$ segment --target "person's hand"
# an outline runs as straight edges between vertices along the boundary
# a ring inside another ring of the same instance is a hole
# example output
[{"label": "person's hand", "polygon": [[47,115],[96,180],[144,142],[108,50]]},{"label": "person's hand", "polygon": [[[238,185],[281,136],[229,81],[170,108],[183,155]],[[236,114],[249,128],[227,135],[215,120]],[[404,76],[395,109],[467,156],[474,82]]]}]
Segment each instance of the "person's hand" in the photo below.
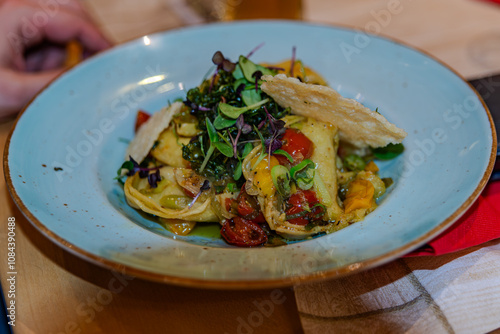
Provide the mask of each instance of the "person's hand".
[{"label": "person's hand", "polygon": [[77,0],[0,0],[0,120],[13,115],[22,109],[43,87],[64,70],[64,63],[67,55],[65,45],[71,41],[78,41],[86,52],[93,53],[111,46],[90,20]]}]

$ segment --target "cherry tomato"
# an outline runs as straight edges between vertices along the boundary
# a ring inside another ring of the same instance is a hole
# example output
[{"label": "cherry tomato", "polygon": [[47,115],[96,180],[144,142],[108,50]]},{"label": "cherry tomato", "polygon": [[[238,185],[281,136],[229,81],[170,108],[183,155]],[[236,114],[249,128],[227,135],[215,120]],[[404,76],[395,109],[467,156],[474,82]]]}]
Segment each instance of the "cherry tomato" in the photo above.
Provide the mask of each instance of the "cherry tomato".
[{"label": "cherry tomato", "polygon": [[135,125],[135,132],[139,131],[138,130],[151,116],[150,114],[144,111],[140,110],[137,113]]},{"label": "cherry tomato", "polygon": [[[287,152],[294,159],[292,166],[296,165],[305,159],[310,158],[313,152],[313,144],[303,133],[296,129],[288,128],[285,132],[281,140],[283,144],[281,149]],[[290,165],[289,160],[285,156],[281,155],[275,155],[281,165]]]},{"label": "cherry tomato", "polygon": [[245,183],[242,187],[240,192],[236,200],[236,210],[238,215],[252,222],[257,223],[264,223],[265,219],[260,209],[260,207],[255,198],[249,195],[245,190]]},{"label": "cherry tomato", "polygon": [[289,219],[288,222],[292,224],[299,225],[306,225],[315,218],[321,208],[315,208],[305,214],[306,208],[311,208],[319,202],[314,191],[308,190],[299,190],[290,197],[287,203],[290,208],[286,212],[286,216],[298,215],[296,214],[305,213],[299,217],[293,219]]},{"label": "cherry tomato", "polygon": [[264,230],[256,223],[251,222],[243,218],[239,217],[235,217],[224,221],[221,230],[221,235],[229,244],[241,247],[248,247],[257,246],[267,242],[268,238]]}]

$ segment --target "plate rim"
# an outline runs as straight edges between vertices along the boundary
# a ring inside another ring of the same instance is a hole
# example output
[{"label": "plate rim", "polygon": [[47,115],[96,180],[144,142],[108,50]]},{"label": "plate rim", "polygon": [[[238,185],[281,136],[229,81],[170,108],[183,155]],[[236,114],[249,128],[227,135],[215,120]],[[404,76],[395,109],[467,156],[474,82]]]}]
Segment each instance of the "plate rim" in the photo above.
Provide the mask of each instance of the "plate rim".
[{"label": "plate rim", "polygon": [[[332,269],[324,270],[306,274],[262,280],[256,279],[239,280],[231,279],[201,279],[163,274],[157,273],[127,265],[95,255],[84,249],[77,247],[52,231],[34,216],[19,196],[14,186],[8,159],[12,137],[22,116],[35,100],[41,94],[62,76],[68,73],[73,67],[69,68],[51,81],[28,102],[18,115],[8,135],[4,149],[3,160],[4,176],[10,195],[21,212],[34,227],[49,240],[64,250],[84,260],[103,268],[118,272],[125,275],[136,277],[156,282],[194,288],[203,288],[228,290],[273,288],[284,287],[342,277],[382,265],[401,256],[425,243],[446,229],[459,219],[476,200],[488,182],[496,160],[496,146],[497,136],[491,112],[482,98],[472,85],[461,75],[450,66],[427,52],[394,38],[374,33],[362,32],[372,38],[383,39],[415,51],[433,60],[453,73],[473,91],[481,103],[488,117],[492,138],[491,150],[488,164],[482,177],[474,190],[460,206],[444,220],[435,227],[420,237],[392,251],[370,259]],[[242,20],[231,22],[220,22],[183,27],[154,33],[146,36],[156,36],[183,31],[201,29],[207,26],[225,26],[248,24],[256,24],[260,22],[273,23],[289,23],[300,26],[311,26],[332,29],[340,29],[354,32],[363,30],[343,25],[315,23],[302,21],[280,20]],[[141,40],[143,36],[119,44],[96,55],[102,55]]]}]

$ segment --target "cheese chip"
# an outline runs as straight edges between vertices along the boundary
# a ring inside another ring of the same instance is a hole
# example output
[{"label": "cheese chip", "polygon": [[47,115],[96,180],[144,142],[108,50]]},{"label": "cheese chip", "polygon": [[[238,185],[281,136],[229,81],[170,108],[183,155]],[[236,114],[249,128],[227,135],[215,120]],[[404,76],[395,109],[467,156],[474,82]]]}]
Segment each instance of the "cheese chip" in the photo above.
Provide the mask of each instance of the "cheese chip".
[{"label": "cheese chip", "polygon": [[386,120],[382,115],[365,107],[355,100],[342,97],[339,93],[330,87],[303,83],[297,79],[288,77],[282,73],[275,76],[266,75],[262,77],[263,82],[261,86],[262,91],[269,95],[282,107],[290,107],[293,114],[314,118],[320,121],[333,124],[338,127],[340,138],[359,147],[383,147],[389,144],[401,143],[406,136],[406,132]]},{"label": "cheese chip", "polygon": [[181,102],[176,102],[167,107],[162,109],[151,116],[139,129],[136,135],[129,145],[126,154],[125,158],[127,161],[130,156],[140,164],[148,154],[161,133],[168,127],[174,115],[179,113],[183,105]]}]

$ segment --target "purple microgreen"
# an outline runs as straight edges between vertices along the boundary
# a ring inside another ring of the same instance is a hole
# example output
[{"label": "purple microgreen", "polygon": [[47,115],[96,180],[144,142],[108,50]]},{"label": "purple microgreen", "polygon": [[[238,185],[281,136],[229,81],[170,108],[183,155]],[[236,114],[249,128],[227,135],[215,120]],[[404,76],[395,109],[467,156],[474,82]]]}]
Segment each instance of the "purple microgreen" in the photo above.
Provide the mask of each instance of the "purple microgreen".
[{"label": "purple microgreen", "polygon": [[221,69],[222,69],[228,72],[232,72],[235,68],[236,64],[231,62],[230,60],[224,57],[221,51],[216,51],[212,58],[212,62],[216,65],[217,65],[217,72]]},{"label": "purple microgreen", "polygon": [[193,110],[197,110],[198,106],[192,102],[188,99],[187,99],[182,103]]},{"label": "purple microgreen", "polygon": [[248,124],[245,124],[242,129],[242,133],[246,135],[250,133],[252,131],[252,127]]},{"label": "purple microgreen", "polygon": [[236,124],[237,129],[241,131],[244,126],[247,123],[245,123],[243,114],[239,115],[237,119]]},{"label": "purple microgreen", "polygon": [[290,72],[290,77],[293,77],[294,75],[294,69],[296,54],[296,48],[297,47],[293,46],[292,51],[291,63]]},{"label": "purple microgreen", "polygon": [[210,188],[210,182],[207,180],[206,179],[200,188],[200,192],[201,191],[209,190]]},{"label": "purple microgreen", "polygon": [[227,59],[223,59],[225,60],[222,63],[222,69],[227,72],[232,72],[236,68],[236,64],[232,62]]},{"label": "purple microgreen", "polygon": [[274,153],[274,152],[282,147],[282,143],[281,140],[272,137],[265,140],[266,149],[268,149],[269,153],[270,154]]},{"label": "purple microgreen", "polygon": [[182,103],[193,110],[208,111],[212,110],[211,108],[203,107],[204,106],[199,106],[192,102],[188,99],[187,99]]},{"label": "purple microgreen", "polygon": [[259,87],[258,83],[263,74],[262,71],[258,70],[259,71],[255,71],[252,75],[252,78],[255,78],[255,91],[258,92]]},{"label": "purple microgreen", "polygon": [[277,119],[269,113],[266,107],[264,105],[264,109],[269,120],[270,125],[273,133],[273,135],[277,136],[283,134],[284,132],[284,127],[286,123],[282,120],[279,120]]},{"label": "purple microgreen", "polygon": [[217,67],[212,77],[211,83],[209,88],[209,92],[211,92],[214,85],[215,81],[217,75],[221,69],[228,72],[232,72],[236,68],[236,64],[231,62],[230,60],[224,57],[221,51],[216,51],[212,58],[212,61]]},{"label": "purple microgreen", "polygon": [[257,127],[258,131],[259,130],[263,127],[264,127],[265,123],[266,125],[266,120],[262,120]]},{"label": "purple microgreen", "polygon": [[242,91],[245,89],[246,85],[245,83],[241,83],[237,88],[236,90],[236,94],[237,96],[241,96]]},{"label": "purple microgreen", "polygon": [[242,113],[238,118],[236,124],[237,129],[243,133],[243,134],[247,134],[251,132],[252,131],[252,127],[249,124],[245,123],[245,121]]},{"label": "purple microgreen", "polygon": [[[266,139],[264,143],[269,155],[270,155],[275,151],[281,148],[282,143],[278,138],[286,131],[285,127],[285,123],[283,120],[279,120],[274,117],[270,114],[264,105],[264,109],[269,120],[269,124],[271,128],[271,137]],[[270,159],[269,162],[270,164]]]},{"label": "purple microgreen", "polygon": [[221,51],[216,51],[213,56],[212,58],[212,62],[216,65],[221,65],[225,59]]},{"label": "purple microgreen", "polygon": [[[161,180],[159,169],[164,166],[158,166],[149,168],[140,166],[130,155],[129,157],[129,161],[125,161],[119,169],[118,172],[118,177],[121,177],[123,168],[129,171],[125,174],[128,176],[132,176],[138,172],[140,178],[148,178],[148,182],[152,188],[157,188],[157,182]],[[153,170],[156,173],[150,174]]]},{"label": "purple microgreen", "polygon": [[152,173],[147,176],[149,185],[152,187],[150,188],[157,188],[159,180],[160,182],[161,180],[161,178],[159,169],[157,169],[156,172]]},{"label": "purple microgreen", "polygon": [[233,155],[236,159],[237,157],[237,142],[239,135],[240,132],[239,131],[236,140],[234,139],[229,131],[227,131],[227,133],[230,139],[231,143],[233,147]]},{"label": "purple microgreen", "polygon": [[227,131],[228,134],[232,145],[233,147],[233,153],[235,158],[237,158],[238,157],[237,150],[238,141],[241,134],[241,133],[246,134],[250,133],[252,131],[252,127],[249,124],[245,123],[245,122],[243,114],[242,114],[237,118],[236,125],[238,132],[236,137],[234,140],[233,138],[229,131]]},{"label": "purple microgreen", "polygon": [[265,44],[263,41],[262,43],[258,45],[252,50],[250,52],[246,57],[247,58],[251,57],[255,52],[265,45]]},{"label": "purple microgreen", "polygon": [[[129,162],[124,162],[125,167],[124,168],[122,164],[122,168],[128,169],[129,171],[126,176],[131,176],[138,172],[140,173],[141,178],[147,177],[147,174],[144,175],[146,176],[142,176],[141,177],[141,172],[148,173],[148,172],[157,170],[164,166],[151,167],[153,168],[141,167],[130,155],[129,158]],[[131,166],[132,168],[129,167]]]},{"label": "purple microgreen", "polygon": [[193,199],[188,205],[187,208],[190,209],[192,209],[191,208],[201,195],[203,192],[210,189],[210,182],[207,180],[205,180],[200,188],[199,192],[196,195]]}]

